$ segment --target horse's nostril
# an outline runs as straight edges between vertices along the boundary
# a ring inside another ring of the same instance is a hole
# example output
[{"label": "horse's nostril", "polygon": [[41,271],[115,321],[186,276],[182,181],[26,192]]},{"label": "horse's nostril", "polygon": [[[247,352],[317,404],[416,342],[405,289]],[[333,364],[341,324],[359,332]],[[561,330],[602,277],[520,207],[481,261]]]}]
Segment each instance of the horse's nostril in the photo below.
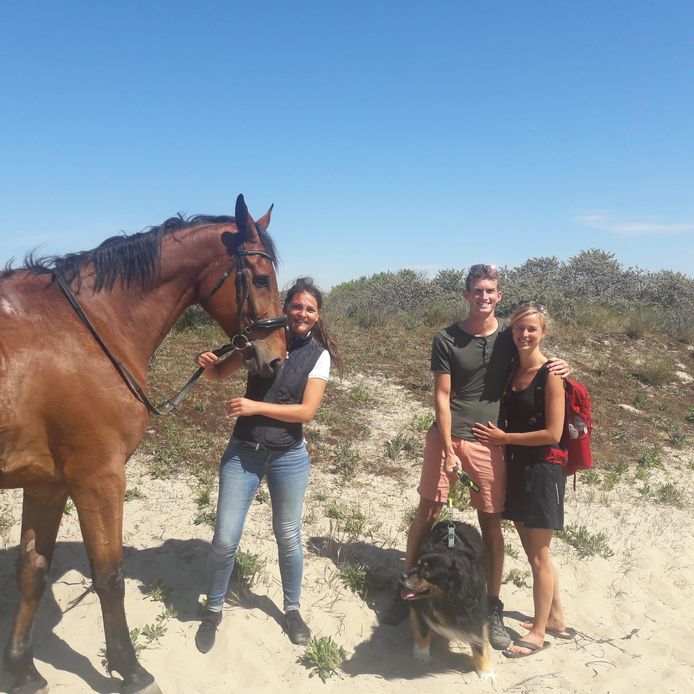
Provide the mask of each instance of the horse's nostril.
[{"label": "horse's nostril", "polygon": [[270,367],[274,374],[275,373],[279,370],[279,369],[282,363],[281,359],[278,358],[273,360],[270,363]]}]

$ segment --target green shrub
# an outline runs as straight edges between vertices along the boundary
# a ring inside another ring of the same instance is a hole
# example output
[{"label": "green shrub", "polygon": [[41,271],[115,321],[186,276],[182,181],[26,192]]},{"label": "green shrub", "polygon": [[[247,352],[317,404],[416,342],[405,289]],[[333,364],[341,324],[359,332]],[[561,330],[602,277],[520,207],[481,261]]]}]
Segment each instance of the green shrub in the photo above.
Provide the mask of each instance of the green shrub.
[{"label": "green shrub", "polygon": [[378,400],[371,392],[361,385],[358,385],[350,389],[349,394],[349,398],[354,404],[371,408],[377,405]]},{"label": "green shrub", "polygon": [[582,471],[581,478],[584,483],[588,485],[595,485],[600,483],[600,477],[596,470],[591,469]]},{"label": "green shrub", "polygon": [[681,491],[672,483],[667,483],[660,486],[655,493],[655,497],[658,502],[664,504],[678,507],[682,505],[682,499],[683,499]]},{"label": "green shrub", "polygon": [[0,517],[0,534],[5,533],[13,524],[12,518],[7,515],[2,514]]},{"label": "green shrub", "polygon": [[363,534],[366,528],[366,517],[360,510],[353,510],[344,523],[344,531],[349,535],[353,537],[357,537]]},{"label": "green shrub", "polygon": [[134,487],[136,488],[126,489],[124,496],[124,501],[126,502],[137,499],[142,499],[146,498],[144,494],[138,489],[140,488]]},{"label": "green shrub", "polygon": [[641,306],[627,313],[626,320],[625,334],[632,339],[639,339],[649,332],[659,327],[658,315],[651,307]]},{"label": "green shrub", "polygon": [[603,489],[606,491],[611,491],[617,484],[621,478],[621,475],[614,470],[612,470],[607,472],[603,481]]},{"label": "green shrub", "polygon": [[153,584],[140,586],[141,592],[150,599],[156,602],[160,602],[166,605],[170,603],[171,595],[171,589],[160,579]]},{"label": "green shrub", "polygon": [[658,447],[655,446],[649,450],[643,453],[637,460],[637,465],[641,468],[650,469],[663,467],[662,458],[662,450]]},{"label": "green shrub", "polygon": [[268,503],[270,500],[270,496],[268,488],[264,484],[260,484],[256,492],[255,500],[262,504]]},{"label": "green shrub", "polygon": [[672,446],[677,448],[681,448],[685,445],[686,441],[686,436],[683,431],[681,425],[677,422],[672,424],[668,432],[668,438]]},{"label": "green shrub", "polygon": [[198,491],[196,498],[196,504],[198,509],[202,509],[210,504],[211,498],[211,490],[208,488],[203,488]]},{"label": "green shrub", "polygon": [[426,413],[414,416],[411,421],[409,426],[416,431],[422,433],[427,432],[435,420],[435,413],[432,411]]},{"label": "green shrub", "polygon": [[309,643],[299,661],[311,670],[309,677],[316,675],[325,683],[328,678],[340,673],[343,664],[346,657],[346,653],[343,647],[334,642],[331,637],[313,637]]},{"label": "green shrub", "polygon": [[643,393],[638,393],[633,399],[632,403],[635,408],[642,410],[647,406],[648,402],[648,397]]},{"label": "green shrub", "polygon": [[328,506],[325,513],[328,518],[332,518],[338,520],[344,520],[348,515],[348,511],[346,507],[343,503],[333,500]]},{"label": "green shrub", "polygon": [[344,482],[353,479],[356,475],[360,460],[360,455],[352,446],[351,442],[342,440],[338,442],[334,449],[332,464],[332,472],[338,474]]},{"label": "green shrub", "polygon": [[146,625],[141,629],[140,633],[146,638],[148,643],[151,643],[160,639],[167,631],[167,627],[160,620],[158,622]]},{"label": "green shrub", "polygon": [[194,525],[207,525],[214,528],[216,521],[216,511],[205,511],[198,514],[194,520]]},{"label": "green shrub", "polygon": [[[690,317],[694,314],[694,279],[680,273],[665,271],[654,273],[632,268],[624,269],[611,253],[598,249],[580,251],[566,263],[552,257],[532,258],[514,268],[500,268],[500,283],[505,297],[498,310],[499,316],[508,316],[519,299],[539,300],[547,305],[554,320],[568,321],[606,333],[625,333],[637,339],[646,330],[656,327],[691,343],[694,338]],[[367,329],[380,327],[391,321],[405,322],[409,327],[420,324],[442,326],[463,318],[466,305],[462,298],[467,267],[440,271],[432,280],[422,273],[410,269],[397,272],[384,272],[343,283],[334,287],[326,298],[325,308],[333,320],[345,319]]]},{"label": "green shrub", "polygon": [[174,331],[195,330],[204,326],[213,326],[215,321],[208,315],[200,305],[195,304],[185,309],[177,321],[174,327]]},{"label": "green shrub", "polygon": [[659,386],[672,381],[674,377],[676,369],[673,360],[662,358],[647,361],[637,367],[634,374],[638,379],[650,385]]},{"label": "green shrub", "polygon": [[646,467],[639,466],[636,470],[635,475],[635,479],[642,481],[649,479],[652,473],[650,468]]},{"label": "green shrub", "polygon": [[530,572],[526,570],[521,570],[517,568],[512,568],[507,574],[502,583],[511,583],[518,588],[527,588],[531,587],[528,581],[530,576]]},{"label": "green shrub", "polygon": [[416,452],[419,446],[419,441],[412,436],[401,432],[391,439],[387,440],[384,445],[385,449],[386,457],[392,460],[397,459],[401,453],[412,454]]},{"label": "green shrub", "polygon": [[368,577],[366,565],[358,563],[347,562],[341,566],[339,571],[340,579],[344,586],[348,588],[354,593],[363,599],[366,598],[368,587]]},{"label": "green shrub", "polygon": [[258,576],[262,574],[266,566],[266,559],[256,553],[248,552],[238,549],[236,555],[235,563],[237,565],[240,578],[246,582],[250,587],[254,583]]},{"label": "green shrub", "polygon": [[577,526],[566,526],[563,531],[558,531],[555,535],[574,548],[580,558],[585,558],[597,555],[606,559],[614,555],[613,551],[608,544],[607,538],[604,532],[591,533],[584,525]]}]

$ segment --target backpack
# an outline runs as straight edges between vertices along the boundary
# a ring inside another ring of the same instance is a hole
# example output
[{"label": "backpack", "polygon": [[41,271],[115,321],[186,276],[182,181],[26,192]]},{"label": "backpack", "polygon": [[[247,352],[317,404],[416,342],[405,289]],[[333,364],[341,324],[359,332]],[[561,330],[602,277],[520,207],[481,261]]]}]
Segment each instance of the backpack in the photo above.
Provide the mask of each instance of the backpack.
[{"label": "backpack", "polygon": [[[592,468],[592,456],[590,444],[590,436],[592,428],[591,409],[591,401],[586,387],[582,384],[569,378],[563,379],[565,395],[565,412],[564,425],[559,446],[545,446],[544,457],[546,461],[561,464],[566,476],[573,475],[578,470]],[[544,421],[544,386],[546,382],[547,368],[543,366],[544,374],[543,378],[538,379],[535,391],[536,418],[540,421]]]}]

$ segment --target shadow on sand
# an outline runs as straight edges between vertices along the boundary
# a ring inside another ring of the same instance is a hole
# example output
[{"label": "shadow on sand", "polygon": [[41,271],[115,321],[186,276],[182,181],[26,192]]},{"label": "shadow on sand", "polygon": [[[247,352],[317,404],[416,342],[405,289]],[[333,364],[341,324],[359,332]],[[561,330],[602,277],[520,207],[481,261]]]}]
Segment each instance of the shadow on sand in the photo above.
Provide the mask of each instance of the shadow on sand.
[{"label": "shadow on sand", "polygon": [[425,663],[412,658],[412,639],[408,619],[395,626],[381,624],[380,619],[383,612],[391,603],[393,594],[397,587],[397,578],[402,570],[404,554],[401,550],[380,547],[363,541],[337,540],[332,537],[310,537],[308,544],[310,552],[330,559],[338,569],[347,562],[363,564],[367,568],[368,590],[365,602],[376,615],[378,622],[367,639],[358,645],[350,658],[344,665],[345,672],[352,676],[371,674],[388,679],[416,679],[452,671],[465,673],[474,671],[471,655],[467,652],[462,653],[451,650],[445,640],[435,636],[431,646],[431,660]]},{"label": "shadow on sand", "polygon": [[[82,679],[93,691],[105,694],[120,691],[121,680],[107,675],[94,667],[87,657],[77,652],[53,631],[65,614],[73,609],[90,590],[91,580],[80,581],[85,587],[85,592],[69,606],[61,607],[55,599],[52,585],[59,583],[68,572],[75,570],[86,577],[90,576],[84,545],[80,542],[58,542],[49,576],[49,582],[39,607],[33,633],[34,654],[40,660],[48,663],[55,668],[73,673]],[[199,540],[169,540],[154,548],[140,549],[124,546],[124,571],[127,578],[136,580],[144,589],[161,581],[171,590],[167,604],[175,610],[178,621],[185,622],[198,619],[199,615],[197,600],[204,582],[204,570],[209,544]],[[8,639],[17,602],[17,591],[14,573],[18,548],[0,550],[0,648],[4,649]],[[3,671],[0,675],[0,692],[8,692],[13,680]]]},{"label": "shadow on sand", "polygon": [[[124,571],[127,578],[138,582],[144,590],[161,580],[170,590],[167,603],[176,613],[176,620],[184,623],[199,619],[198,597],[204,584],[205,567],[209,544],[197,539],[181,540],[169,539],[157,547],[142,549],[124,546]],[[68,606],[59,606],[51,586],[60,582],[72,569],[89,578],[89,569],[83,544],[79,542],[58,542],[47,588],[38,611],[33,638],[35,656],[58,670],[70,672],[82,679],[93,691],[103,694],[120,692],[121,679],[109,677],[53,631],[64,615],[78,604],[80,598]],[[408,620],[396,626],[377,625],[366,639],[358,645],[344,667],[347,675],[375,674],[387,679],[414,679],[451,671],[468,672],[473,670],[471,657],[467,654],[451,651],[443,639],[435,638],[432,643],[432,661],[423,663],[412,658],[412,642]],[[365,602],[378,618],[390,602],[402,564],[403,553],[398,550],[380,547],[361,541],[339,541],[329,537],[310,537],[307,544],[309,553],[329,559],[339,568],[346,562],[356,562],[367,566],[370,585]],[[0,550],[0,647],[4,648],[8,638],[17,599],[14,571],[17,548]],[[268,596],[254,593],[235,571],[226,602],[247,609],[259,609],[282,627],[284,614]],[[8,673],[0,675],[0,692],[7,692],[12,683]],[[87,577],[80,584],[88,593],[91,582]]]}]

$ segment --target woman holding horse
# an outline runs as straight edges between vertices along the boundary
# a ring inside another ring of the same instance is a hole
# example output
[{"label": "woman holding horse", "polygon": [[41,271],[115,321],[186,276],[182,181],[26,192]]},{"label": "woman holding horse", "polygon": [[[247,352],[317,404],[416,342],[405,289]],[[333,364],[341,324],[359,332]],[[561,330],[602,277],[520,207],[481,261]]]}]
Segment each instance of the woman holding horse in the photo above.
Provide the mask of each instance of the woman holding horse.
[{"label": "woman holding horse", "polygon": [[[232,436],[220,462],[219,489],[215,530],[208,562],[207,605],[196,635],[196,647],[205,654],[213,646],[247,513],[262,479],[266,475],[271,499],[274,532],[278,547],[279,565],[283,588],[285,619],[284,628],[293,644],[304,644],[310,639],[310,631],[299,613],[303,566],[303,552],[300,528],[302,507],[310,469],[310,460],[303,437],[302,425],[313,419],[326,389],[331,361],[342,371],[343,366],[336,343],[327,330],[320,315],[323,301],[322,294],[310,278],[299,278],[287,292],[284,308],[287,319],[287,359],[283,368],[273,380],[249,374],[245,396],[231,399],[227,405],[228,416],[237,418]],[[214,381],[224,380],[242,366],[242,355],[238,352],[221,361],[211,352],[203,352],[196,360],[207,378]]]},{"label": "woman holding horse", "polygon": [[539,349],[547,330],[547,311],[545,305],[534,302],[522,302],[511,316],[512,336],[518,351],[518,359],[512,368],[502,400],[502,409],[506,423],[506,432],[492,424],[476,424],[472,431],[480,441],[489,445],[506,445],[508,476],[504,518],[513,520],[532,569],[533,580],[534,619],[522,625],[530,631],[502,651],[507,658],[518,658],[536,654],[551,645],[543,639],[547,633],[564,638],[571,638],[560,603],[558,577],[550,556],[550,545],[554,531],[563,529],[565,479],[561,464],[545,461],[544,452],[547,446],[558,446],[563,430],[565,407],[564,389],[561,377],[550,372],[547,367],[547,358]]}]

